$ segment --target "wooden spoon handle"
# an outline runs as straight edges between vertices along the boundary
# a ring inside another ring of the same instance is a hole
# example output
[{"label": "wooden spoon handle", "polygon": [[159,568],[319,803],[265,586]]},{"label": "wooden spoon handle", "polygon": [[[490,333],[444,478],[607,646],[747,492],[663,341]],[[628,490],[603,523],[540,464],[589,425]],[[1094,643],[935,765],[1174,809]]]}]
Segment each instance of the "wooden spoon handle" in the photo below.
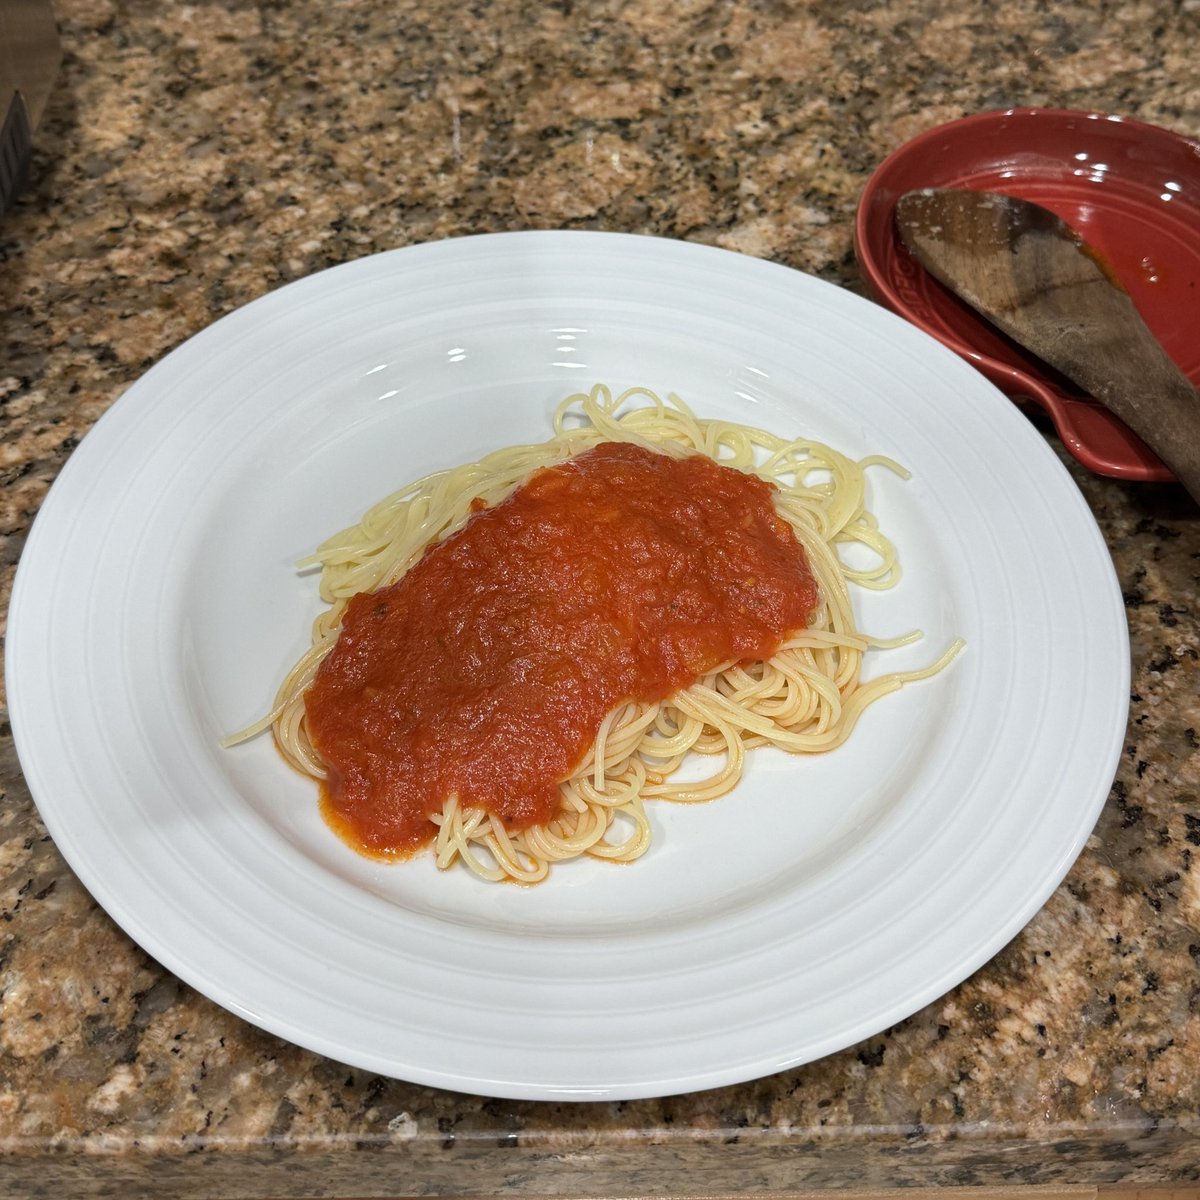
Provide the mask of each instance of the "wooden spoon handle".
[{"label": "wooden spoon handle", "polygon": [[1145,441],[1171,469],[1192,497],[1200,503],[1200,395],[1155,342],[1151,345],[1143,344],[1129,346],[1129,372],[1108,374],[1107,378],[1091,380],[1093,394]]}]

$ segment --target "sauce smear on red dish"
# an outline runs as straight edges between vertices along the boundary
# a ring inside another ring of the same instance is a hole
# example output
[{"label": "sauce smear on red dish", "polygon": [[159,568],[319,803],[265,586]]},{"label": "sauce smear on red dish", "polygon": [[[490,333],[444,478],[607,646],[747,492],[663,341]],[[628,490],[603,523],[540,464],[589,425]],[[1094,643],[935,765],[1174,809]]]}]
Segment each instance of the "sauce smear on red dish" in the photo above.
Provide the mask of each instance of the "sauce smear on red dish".
[{"label": "sauce smear on red dish", "polygon": [[559,785],[583,761],[608,713],[627,701],[656,702],[681,690],[726,661],[769,659],[788,634],[807,625],[819,594],[804,551],[773,505],[773,485],[700,455],[675,458],[625,443],[604,443],[558,466],[539,470],[504,502],[476,513],[460,531],[432,547],[397,584],[351,598],[338,639],[305,697],[308,734],[327,767],[322,810],[331,826],[360,852],[379,857],[404,856],[429,843],[437,831],[431,819],[451,793],[500,817],[511,832],[546,822],[560,810]]}]

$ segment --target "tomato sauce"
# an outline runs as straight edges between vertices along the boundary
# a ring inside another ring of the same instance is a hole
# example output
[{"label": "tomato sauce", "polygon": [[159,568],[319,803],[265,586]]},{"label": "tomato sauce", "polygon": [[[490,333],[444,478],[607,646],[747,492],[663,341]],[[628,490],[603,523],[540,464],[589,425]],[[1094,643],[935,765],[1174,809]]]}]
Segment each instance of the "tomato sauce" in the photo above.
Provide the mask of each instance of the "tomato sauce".
[{"label": "tomato sauce", "polygon": [[558,466],[541,469],[502,503],[476,512],[463,529],[436,545],[395,585],[351,598],[338,640],[305,696],[307,729],[329,772],[322,801],[326,819],[352,846],[373,857],[403,856],[430,842],[437,829],[430,819],[450,794],[499,816],[512,832],[547,820],[559,811],[558,785],[584,759],[606,714],[628,701],[659,702],[726,661],[768,659],[788,633],[806,626],[817,603],[817,586],[796,535],[773,509],[773,485],[697,454],[679,459],[623,443],[604,443]]}]

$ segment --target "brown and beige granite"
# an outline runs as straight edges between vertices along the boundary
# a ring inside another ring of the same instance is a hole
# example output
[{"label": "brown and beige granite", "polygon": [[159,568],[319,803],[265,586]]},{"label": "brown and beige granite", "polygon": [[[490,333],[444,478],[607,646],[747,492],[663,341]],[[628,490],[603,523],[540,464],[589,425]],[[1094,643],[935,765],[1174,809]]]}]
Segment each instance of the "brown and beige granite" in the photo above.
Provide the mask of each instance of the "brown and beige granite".
[{"label": "brown and beige granite", "polygon": [[[489,230],[565,227],[623,230],[708,242],[776,260],[857,290],[850,231],[857,194],[880,157],[923,128],[981,109],[1033,103],[1120,112],[1200,136],[1200,2],[853,0],[552,4],[383,0],[59,0],[64,56],[27,192],[0,223],[0,604],[5,604],[24,535],[51,481],[88,427],[151,363],[206,324],[281,283],[360,255],[429,239]],[[1125,594],[1133,647],[1132,707],[1126,749],[1109,802],[1086,851],[1044,910],[988,965],[944,998],[895,1027],[821,1062],[743,1086],[663,1100],[576,1106],[484,1100],[377,1078],[304,1052],[239,1021],[174,979],[117,930],[73,878],[42,829],[16,763],[7,722],[0,724],[0,1194],[196,1197],[749,1191],[921,1184],[1189,1183],[1200,1176],[1200,689],[1200,513],[1176,487],[1103,481],[1068,463],[1105,533]]]}]

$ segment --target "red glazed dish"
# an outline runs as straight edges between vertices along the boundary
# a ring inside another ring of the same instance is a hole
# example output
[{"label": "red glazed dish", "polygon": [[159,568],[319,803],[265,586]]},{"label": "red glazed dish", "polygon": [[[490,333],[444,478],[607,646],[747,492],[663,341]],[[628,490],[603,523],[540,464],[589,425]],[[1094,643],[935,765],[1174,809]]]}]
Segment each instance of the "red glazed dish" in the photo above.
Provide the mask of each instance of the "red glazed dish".
[{"label": "red glazed dish", "polygon": [[1200,143],[1139,121],[1096,113],[1028,108],[978,114],[926,131],[894,152],[875,170],[858,204],[854,245],[861,273],[876,300],[914,323],[962,356],[1017,402],[1033,401],[1047,412],[1070,454],[1098,474],[1132,480],[1168,480],[1174,477],[1153,452],[1119,420],[1058,373],[1017,345],[924,271],[905,249],[895,225],[895,204],[906,191],[927,187],[961,187],[1005,193],[1041,204],[1068,222],[1110,262],[1150,329],[1191,382],[1200,387]]}]

